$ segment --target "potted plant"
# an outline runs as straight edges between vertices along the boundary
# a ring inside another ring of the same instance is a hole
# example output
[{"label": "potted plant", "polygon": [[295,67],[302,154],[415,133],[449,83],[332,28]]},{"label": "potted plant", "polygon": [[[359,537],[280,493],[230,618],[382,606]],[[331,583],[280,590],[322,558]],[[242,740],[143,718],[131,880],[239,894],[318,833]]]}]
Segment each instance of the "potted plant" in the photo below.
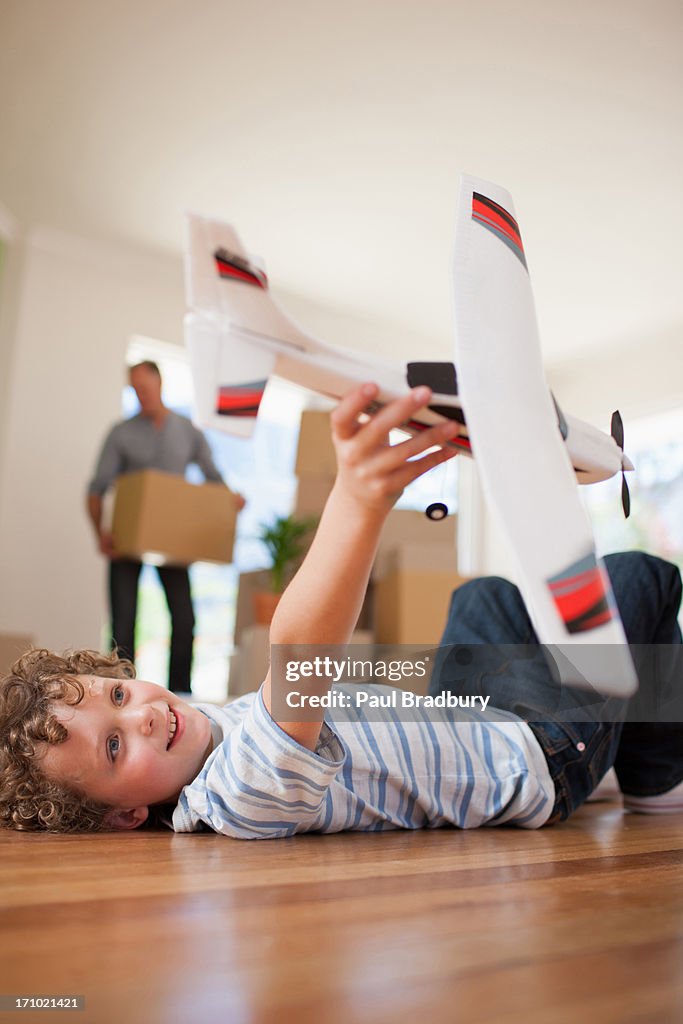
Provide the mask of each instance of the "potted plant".
[{"label": "potted plant", "polygon": [[271,587],[269,591],[256,591],[253,596],[255,620],[260,624],[270,624],[277,604],[285,587],[298,563],[307,549],[307,537],[317,524],[317,518],[297,518],[290,515],[278,517],[271,525],[263,525],[259,537],[268,550],[271,560],[270,572],[271,580]]}]

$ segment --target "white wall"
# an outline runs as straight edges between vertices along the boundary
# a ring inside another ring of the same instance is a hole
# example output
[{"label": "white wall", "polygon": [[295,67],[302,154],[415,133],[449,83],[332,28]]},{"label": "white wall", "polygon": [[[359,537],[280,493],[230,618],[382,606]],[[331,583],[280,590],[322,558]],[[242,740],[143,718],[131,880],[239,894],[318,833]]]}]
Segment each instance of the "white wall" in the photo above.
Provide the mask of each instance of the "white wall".
[{"label": "white wall", "polygon": [[19,225],[9,211],[0,203],[0,241],[2,248],[0,267],[0,481],[2,478],[3,438],[8,422],[8,406],[16,330],[20,296],[23,265],[23,244]]},{"label": "white wall", "polygon": [[104,561],[98,556],[84,510],[84,490],[105,431],[119,415],[126,346],[132,332],[182,343],[183,290],[181,260],[141,250],[104,246],[50,230],[36,230],[22,242],[22,274],[12,296],[17,305],[14,334],[5,360],[7,409],[0,428],[0,630],[32,633],[38,643],[59,648],[70,646],[98,646],[106,617]]},{"label": "white wall", "polygon": [[609,430],[611,414],[618,407],[625,421],[626,437],[628,441],[628,421],[683,404],[683,324],[677,323],[656,334],[624,340],[620,343],[604,347],[579,360],[555,365],[549,375],[549,382],[561,406],[571,413],[594,423],[605,430]]}]

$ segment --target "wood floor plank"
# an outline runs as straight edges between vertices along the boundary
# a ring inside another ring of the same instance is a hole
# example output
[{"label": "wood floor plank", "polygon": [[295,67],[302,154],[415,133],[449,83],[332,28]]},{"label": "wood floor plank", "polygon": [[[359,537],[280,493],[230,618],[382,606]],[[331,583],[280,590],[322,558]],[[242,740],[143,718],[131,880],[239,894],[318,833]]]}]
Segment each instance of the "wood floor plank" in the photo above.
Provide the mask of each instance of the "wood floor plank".
[{"label": "wood floor plank", "polygon": [[[683,816],[652,817],[624,814],[618,805],[585,807],[566,824],[532,833],[510,828],[369,835],[305,836],[279,842],[239,842],[212,835],[176,836],[166,832],[82,837],[0,836],[2,993],[85,994],[85,1013],[59,1013],[59,1021],[187,1024],[197,1021],[381,1024],[414,1021],[548,1024],[592,1020],[605,1024],[666,1024],[683,1018]],[[0,1014],[0,1020],[45,1019],[45,1014]]]}]

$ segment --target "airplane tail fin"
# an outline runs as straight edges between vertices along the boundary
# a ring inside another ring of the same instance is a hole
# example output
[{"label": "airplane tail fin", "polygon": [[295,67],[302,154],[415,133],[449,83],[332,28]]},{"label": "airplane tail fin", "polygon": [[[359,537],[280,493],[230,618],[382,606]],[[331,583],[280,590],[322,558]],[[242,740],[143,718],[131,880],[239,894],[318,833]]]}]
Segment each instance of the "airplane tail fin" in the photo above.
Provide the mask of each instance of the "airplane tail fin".
[{"label": "airplane tail fin", "polygon": [[185,322],[185,337],[190,356],[195,395],[195,420],[204,429],[216,429],[246,437],[251,435],[267,381],[273,370],[275,357],[267,351],[252,345],[227,323],[198,313],[187,314]]},{"label": "airplane tail fin", "polygon": [[280,341],[302,350],[314,350],[318,344],[303,332],[281,309],[270,293],[268,279],[261,261],[247,253],[236,231],[230,225],[194,214],[188,214],[185,273],[187,302],[190,310],[208,315],[212,320],[225,321],[252,337]]},{"label": "airplane tail fin", "polygon": [[290,352],[299,356],[318,351],[322,346],[299,329],[280,308],[270,294],[267,277],[261,261],[246,252],[235,230],[230,225],[194,214],[188,214],[187,225],[185,278],[188,313],[185,323],[186,344],[189,350],[195,391],[195,417],[199,425],[245,436],[252,434],[258,409],[268,379],[275,369],[279,354]]}]

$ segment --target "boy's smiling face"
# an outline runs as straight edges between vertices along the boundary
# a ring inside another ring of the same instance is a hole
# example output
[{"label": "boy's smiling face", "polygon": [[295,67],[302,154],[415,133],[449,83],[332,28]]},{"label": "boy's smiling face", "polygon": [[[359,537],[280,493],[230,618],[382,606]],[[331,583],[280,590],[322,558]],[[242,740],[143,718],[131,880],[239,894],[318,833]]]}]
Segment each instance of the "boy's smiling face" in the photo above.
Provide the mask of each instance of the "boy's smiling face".
[{"label": "boy's smiling face", "polygon": [[146,820],[149,805],[175,800],[183,787],[197,776],[212,748],[210,721],[205,715],[159,685],[135,680],[79,676],[85,691],[83,699],[77,706],[59,702],[53,709],[54,716],[67,728],[68,737],[62,744],[44,745],[42,765],[46,775],[53,780],[76,788],[91,799],[109,804],[115,809],[105,820],[113,828],[133,828]]}]

